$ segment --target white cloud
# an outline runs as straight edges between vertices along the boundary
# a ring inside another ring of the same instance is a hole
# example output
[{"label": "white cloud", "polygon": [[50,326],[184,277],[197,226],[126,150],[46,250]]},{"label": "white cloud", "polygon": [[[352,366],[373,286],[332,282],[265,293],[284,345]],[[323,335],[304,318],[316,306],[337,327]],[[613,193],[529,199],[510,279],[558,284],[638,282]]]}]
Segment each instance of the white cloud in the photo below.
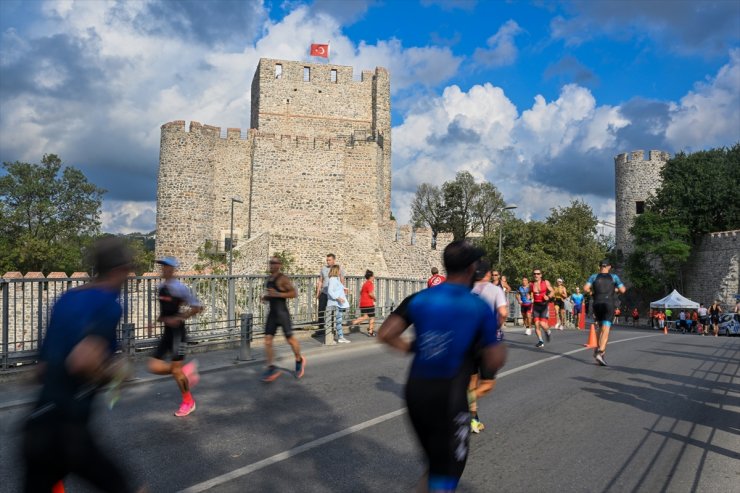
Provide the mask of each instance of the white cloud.
[{"label": "white cloud", "polygon": [[696,84],[695,89],[683,97],[679,103],[670,104],[670,120],[665,131],[668,141],[677,149],[699,150],[704,148],[731,145],[740,141],[740,49],[735,49],[730,52],[730,61],[720,69],[716,77]]},{"label": "white cloud", "polygon": [[[431,87],[454,76],[462,59],[453,55],[448,47],[406,46],[399,39],[355,42],[342,32],[343,25],[331,15],[331,1],[324,10],[298,6],[280,20],[269,20],[260,1],[242,4],[244,24],[221,29],[221,23],[233,22],[231,17],[207,17],[212,12],[194,3],[173,8],[174,3],[151,1],[47,1],[42,7],[43,16],[21,32],[6,30],[0,50],[0,68],[16,80],[0,85],[0,153],[4,159],[38,161],[43,153],[54,153],[86,172],[91,181],[107,189],[103,219],[106,231],[129,231],[148,209],[138,210],[154,198],[161,124],[176,119],[195,120],[221,127],[250,127],[250,83],[260,57],[307,60],[309,43],[328,39],[332,46],[332,62],[353,66],[358,77],[361,70],[384,66],[391,72],[393,93],[415,87]],[[224,42],[208,42],[213,32],[232,29],[232,35],[223,34]],[[157,17],[150,13],[159,8]]]},{"label": "white cloud", "polygon": [[496,33],[487,40],[488,49],[480,48],[476,49],[473,55],[474,60],[481,65],[488,67],[499,67],[513,64],[516,60],[518,55],[518,50],[515,41],[515,37],[523,31],[517,23],[513,20],[509,20],[502,25]]},{"label": "white cloud", "polygon": [[101,214],[102,229],[104,232],[117,233],[147,232],[152,231],[156,228],[156,201],[142,202],[109,200],[104,202]]},{"label": "white cloud", "polygon": [[[549,184],[539,176],[550,162],[564,156],[576,155],[585,160],[588,153],[602,153],[614,147],[617,141],[617,132],[630,123],[616,108],[598,105],[588,89],[574,85],[565,86],[556,100],[548,102],[541,96],[536,96],[533,106],[520,114],[501,89],[490,84],[473,86],[467,93],[456,86],[447,87],[441,96],[431,101],[424,107],[409,113],[402,124],[394,128],[394,209],[399,220],[409,220],[408,205],[418,184],[425,182],[439,185],[453,178],[457,171],[468,170],[478,179],[490,181],[500,189],[507,201],[518,205],[517,215],[526,218],[542,218],[554,207],[568,205],[573,198],[580,196],[603,214],[607,199],[594,192],[575,193],[558,185]],[[585,179],[574,176],[573,181]],[[597,173],[598,178],[603,179],[603,174]]]}]

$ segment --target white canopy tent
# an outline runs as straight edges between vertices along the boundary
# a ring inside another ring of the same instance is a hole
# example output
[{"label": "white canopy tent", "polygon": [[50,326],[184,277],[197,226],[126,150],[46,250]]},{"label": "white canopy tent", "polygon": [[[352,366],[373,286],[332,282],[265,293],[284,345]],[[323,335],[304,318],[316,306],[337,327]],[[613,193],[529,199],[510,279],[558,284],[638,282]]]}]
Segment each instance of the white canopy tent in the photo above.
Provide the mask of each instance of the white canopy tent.
[{"label": "white canopy tent", "polygon": [[650,303],[650,308],[669,309],[681,309],[679,308],[695,309],[699,309],[699,303],[693,301],[683,296],[675,289],[669,295],[659,300]]}]

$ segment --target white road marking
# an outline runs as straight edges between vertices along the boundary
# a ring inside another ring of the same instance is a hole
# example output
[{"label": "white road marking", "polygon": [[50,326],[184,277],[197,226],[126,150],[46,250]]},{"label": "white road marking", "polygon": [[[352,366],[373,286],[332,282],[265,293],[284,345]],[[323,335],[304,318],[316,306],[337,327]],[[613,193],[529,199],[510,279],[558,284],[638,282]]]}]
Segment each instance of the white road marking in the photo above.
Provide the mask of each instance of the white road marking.
[{"label": "white road marking", "polygon": [[[365,429],[406,414],[406,408],[388,413],[314,440],[259,461],[242,467],[184,489],[179,493],[199,493],[230,481],[247,475],[274,464],[288,459],[305,452]],[[501,378],[565,356],[592,349],[592,348],[583,347],[561,354],[552,356],[499,373],[496,378]],[[617,341],[610,342],[611,345],[645,338],[654,337],[662,334],[654,334],[650,335],[634,337]]]}]

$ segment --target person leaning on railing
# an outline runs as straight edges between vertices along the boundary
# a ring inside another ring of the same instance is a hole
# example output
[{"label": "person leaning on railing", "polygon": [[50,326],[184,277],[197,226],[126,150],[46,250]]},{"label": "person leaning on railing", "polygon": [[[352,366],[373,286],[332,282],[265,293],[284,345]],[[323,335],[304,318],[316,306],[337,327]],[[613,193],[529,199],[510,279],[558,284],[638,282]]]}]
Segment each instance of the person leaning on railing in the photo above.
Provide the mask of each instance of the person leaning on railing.
[{"label": "person leaning on railing", "polygon": [[350,341],[343,336],[342,325],[344,312],[350,307],[346,297],[346,290],[341,280],[340,273],[341,273],[339,265],[333,265],[329,271],[329,277],[327,289],[327,308],[335,308],[335,318],[337,343],[349,343]]}]

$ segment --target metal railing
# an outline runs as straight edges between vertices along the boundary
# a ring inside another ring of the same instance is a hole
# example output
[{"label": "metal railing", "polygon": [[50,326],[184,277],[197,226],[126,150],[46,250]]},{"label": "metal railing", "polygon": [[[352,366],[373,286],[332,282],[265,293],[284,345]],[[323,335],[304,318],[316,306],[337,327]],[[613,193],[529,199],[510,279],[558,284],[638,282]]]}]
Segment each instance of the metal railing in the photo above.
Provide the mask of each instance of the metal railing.
[{"label": "metal railing", "polygon": [[[267,305],[261,301],[267,276],[223,275],[180,276],[205,309],[186,323],[190,345],[206,345],[238,343],[242,336],[241,315],[250,314],[254,335],[263,335]],[[86,278],[41,278],[37,279],[0,279],[0,314],[2,333],[2,344],[0,348],[0,369],[4,370],[17,365],[35,362],[44,337],[53,304],[65,292],[89,282]],[[124,349],[134,352],[153,347],[162,332],[162,325],[156,321],[159,315],[158,290],[160,277],[129,277],[123,288],[120,299],[124,314],[118,329],[119,341],[126,343]],[[317,276],[298,275],[290,277],[297,290],[297,297],[286,301],[295,327],[318,327],[318,301],[316,295]],[[407,296],[426,287],[425,281],[415,279],[375,278],[376,311],[379,319],[385,317],[393,307]],[[347,277],[345,281],[350,307],[346,315],[349,320],[359,315],[358,302],[364,277]],[[234,307],[234,317],[228,317],[230,296]]]}]

